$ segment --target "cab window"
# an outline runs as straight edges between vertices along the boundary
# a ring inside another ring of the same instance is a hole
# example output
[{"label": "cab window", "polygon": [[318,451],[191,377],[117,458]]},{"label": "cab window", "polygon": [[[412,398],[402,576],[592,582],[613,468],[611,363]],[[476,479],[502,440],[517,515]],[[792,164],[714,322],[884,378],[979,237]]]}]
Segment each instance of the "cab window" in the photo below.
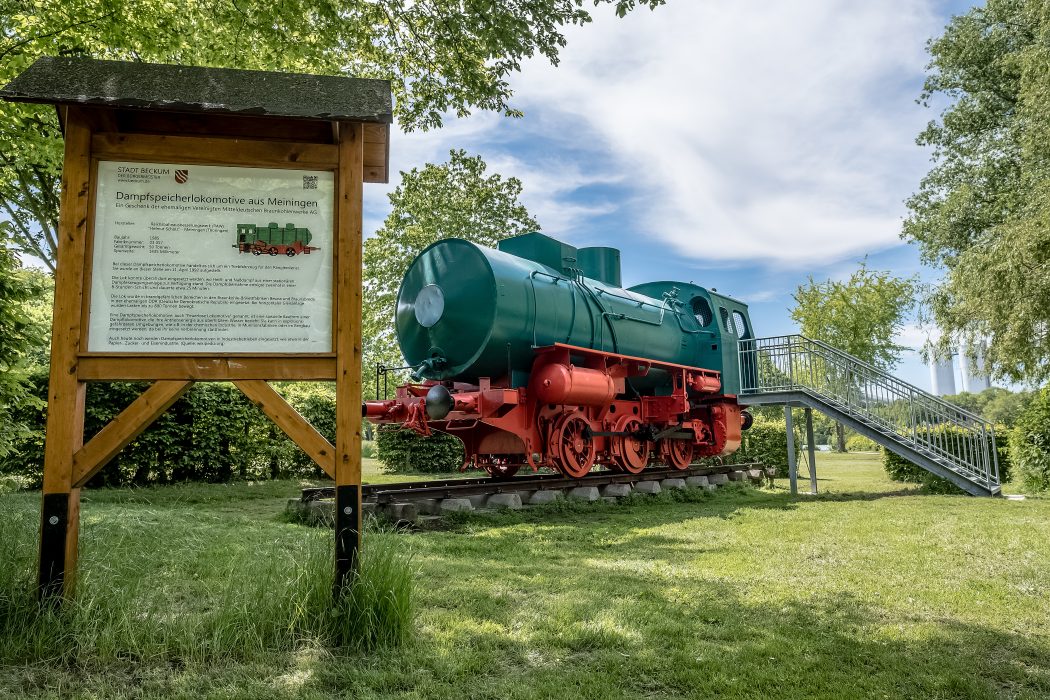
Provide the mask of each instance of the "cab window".
[{"label": "cab window", "polygon": [[734,329],[739,338],[746,339],[751,338],[751,333],[747,321],[744,316],[740,311],[734,311],[732,315]]},{"label": "cab window", "polygon": [[693,298],[690,303],[692,313],[701,327],[709,325],[713,318],[713,313],[710,305],[706,299],[698,296]]}]

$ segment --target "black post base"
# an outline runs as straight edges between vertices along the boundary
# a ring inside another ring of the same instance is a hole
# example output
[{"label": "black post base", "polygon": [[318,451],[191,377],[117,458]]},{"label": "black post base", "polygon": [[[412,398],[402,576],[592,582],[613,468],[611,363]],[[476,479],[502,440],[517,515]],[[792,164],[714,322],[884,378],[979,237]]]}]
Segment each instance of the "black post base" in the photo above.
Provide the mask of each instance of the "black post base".
[{"label": "black post base", "polygon": [[38,587],[39,601],[46,603],[55,603],[62,599],[64,592],[66,547],[69,522],[69,504],[70,494],[64,493],[44,494],[42,501],[41,520],[41,533]]},{"label": "black post base", "polygon": [[336,575],[334,592],[337,598],[352,583],[358,567],[361,542],[361,489],[359,485],[336,486],[335,501],[336,510],[335,520]]}]

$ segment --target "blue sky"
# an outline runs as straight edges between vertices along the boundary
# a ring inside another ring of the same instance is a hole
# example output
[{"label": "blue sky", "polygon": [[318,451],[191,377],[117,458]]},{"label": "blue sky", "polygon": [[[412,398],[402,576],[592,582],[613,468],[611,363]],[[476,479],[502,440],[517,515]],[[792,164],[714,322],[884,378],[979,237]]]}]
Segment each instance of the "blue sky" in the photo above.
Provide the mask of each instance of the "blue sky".
[{"label": "blue sky", "polygon": [[[570,31],[559,68],[534,59],[510,80],[524,119],[488,114],[450,120],[442,130],[392,136],[392,172],[446,159],[450,147],[481,154],[493,171],[523,180],[524,200],[546,233],[577,245],[610,245],[622,249],[625,286],[656,279],[679,279],[719,289],[749,303],[758,336],[794,332],[788,312],[793,289],[810,275],[818,279],[846,277],[866,254],[871,266],[935,281],[937,272],[921,267],[916,250],[899,239],[904,203],[929,166],[929,154],[914,144],[915,136],[938,111],[916,104],[928,59],[924,43],[972,3],[937,0],[778,0],[669,0],[665,7],[618,19],[605,7],[596,11],[594,24]],[[365,235],[376,229],[389,209],[385,194],[398,183],[396,174],[389,186],[367,186]],[[907,354],[897,374],[928,390],[930,376],[915,352]],[[914,348],[922,344],[924,332],[910,325],[899,341]]]}]

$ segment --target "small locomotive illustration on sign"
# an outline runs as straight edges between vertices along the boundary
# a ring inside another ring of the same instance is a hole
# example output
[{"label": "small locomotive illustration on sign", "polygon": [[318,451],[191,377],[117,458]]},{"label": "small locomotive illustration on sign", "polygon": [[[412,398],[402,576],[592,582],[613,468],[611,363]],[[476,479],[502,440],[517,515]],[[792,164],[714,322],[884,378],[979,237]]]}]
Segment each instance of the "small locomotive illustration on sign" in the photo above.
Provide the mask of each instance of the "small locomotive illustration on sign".
[{"label": "small locomotive illustration on sign", "polygon": [[308,254],[319,249],[309,245],[313,237],[308,228],[297,227],[291,222],[282,227],[271,221],[267,226],[258,226],[254,224],[238,224],[235,245],[239,253],[265,254],[274,256],[282,254],[291,257],[301,254]]}]

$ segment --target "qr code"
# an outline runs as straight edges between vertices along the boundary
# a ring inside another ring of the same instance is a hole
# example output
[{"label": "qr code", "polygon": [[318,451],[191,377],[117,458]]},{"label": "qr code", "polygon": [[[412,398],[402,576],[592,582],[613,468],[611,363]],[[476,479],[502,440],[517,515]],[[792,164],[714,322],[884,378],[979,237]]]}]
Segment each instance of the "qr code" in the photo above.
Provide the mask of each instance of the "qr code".
[{"label": "qr code", "polygon": [[317,189],[318,185],[318,176],[303,176],[303,190]]}]

